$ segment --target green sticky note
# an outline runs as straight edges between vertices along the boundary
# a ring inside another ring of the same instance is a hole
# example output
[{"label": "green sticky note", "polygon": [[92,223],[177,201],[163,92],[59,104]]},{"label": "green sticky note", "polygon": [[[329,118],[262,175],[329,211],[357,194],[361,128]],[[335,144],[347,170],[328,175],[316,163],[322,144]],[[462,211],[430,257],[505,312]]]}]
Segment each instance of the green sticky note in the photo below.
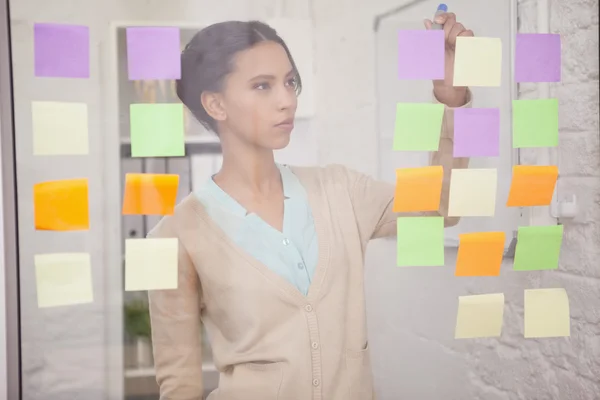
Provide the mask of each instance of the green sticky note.
[{"label": "green sticky note", "polygon": [[513,148],[556,147],[558,144],[558,99],[540,99],[538,100],[513,100]]},{"label": "green sticky note", "polygon": [[560,251],[563,235],[563,225],[554,225],[552,226],[539,226],[519,227],[518,232],[515,253],[513,269],[517,271],[527,271],[557,269],[558,265]]},{"label": "green sticky note", "polygon": [[131,104],[130,109],[130,119],[131,151],[132,157],[166,157],[185,156],[184,131],[184,112],[182,104]]},{"label": "green sticky note", "polygon": [[440,136],[444,111],[444,104],[415,103],[397,103],[394,135],[393,150],[398,151],[437,151],[439,147]]},{"label": "green sticky note", "polygon": [[397,266],[444,266],[444,219],[441,217],[401,217],[397,219]]}]

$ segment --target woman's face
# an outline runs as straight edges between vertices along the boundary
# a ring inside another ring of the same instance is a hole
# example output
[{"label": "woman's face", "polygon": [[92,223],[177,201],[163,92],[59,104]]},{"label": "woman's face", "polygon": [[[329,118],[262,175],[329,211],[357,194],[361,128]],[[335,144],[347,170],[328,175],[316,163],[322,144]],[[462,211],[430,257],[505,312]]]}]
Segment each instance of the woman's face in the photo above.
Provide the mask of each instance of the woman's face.
[{"label": "woman's face", "polygon": [[220,96],[224,117],[220,122],[222,134],[233,134],[243,141],[258,147],[274,150],[284,148],[289,142],[297,106],[296,86],[297,82],[296,76],[291,63],[283,47],[277,43],[270,41],[260,43],[249,49],[239,53],[235,58],[232,72],[225,80]]}]

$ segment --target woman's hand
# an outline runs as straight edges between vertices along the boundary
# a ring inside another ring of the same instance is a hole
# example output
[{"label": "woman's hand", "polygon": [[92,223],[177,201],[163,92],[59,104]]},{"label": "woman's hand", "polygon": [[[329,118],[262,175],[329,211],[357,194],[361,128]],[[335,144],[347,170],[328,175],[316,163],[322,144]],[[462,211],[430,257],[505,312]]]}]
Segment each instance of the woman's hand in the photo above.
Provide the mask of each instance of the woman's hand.
[{"label": "woman's hand", "polygon": [[[433,80],[434,90],[434,94],[439,101],[451,107],[458,107],[464,105],[467,100],[467,87],[452,87],[454,70],[456,40],[458,36],[474,36],[473,31],[466,29],[462,23],[456,21],[456,15],[453,13],[445,13],[435,17],[435,23],[442,25],[445,35],[445,80]],[[424,22],[426,28],[431,29],[432,25],[432,21],[427,19]]]}]

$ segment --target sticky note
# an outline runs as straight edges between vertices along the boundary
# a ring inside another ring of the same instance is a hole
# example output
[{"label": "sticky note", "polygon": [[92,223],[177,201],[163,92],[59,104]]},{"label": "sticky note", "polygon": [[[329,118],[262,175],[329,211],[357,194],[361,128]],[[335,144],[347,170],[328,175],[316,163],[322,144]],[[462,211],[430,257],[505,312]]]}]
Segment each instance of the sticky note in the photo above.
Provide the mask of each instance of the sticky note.
[{"label": "sticky note", "polygon": [[456,108],[454,111],[454,144],[453,153],[454,157],[494,157],[499,156],[500,118],[500,110],[497,108]]},{"label": "sticky note", "polygon": [[128,74],[130,80],[158,80],[163,79],[168,80],[179,79],[181,76],[181,54],[180,47],[181,45],[179,28],[173,27],[131,27],[126,29]]},{"label": "sticky note", "polygon": [[413,103],[397,103],[393,148],[396,151],[438,151],[442,124],[444,112],[444,104]]},{"label": "sticky note", "polygon": [[458,308],[455,332],[455,339],[498,337],[501,335],[504,312],[504,294],[499,293],[489,294],[463,296],[459,296]]},{"label": "sticky note", "polygon": [[497,87],[501,85],[502,51],[502,46],[500,38],[472,37],[457,37],[456,41],[453,86],[490,87]]},{"label": "sticky note", "polygon": [[131,149],[132,157],[160,157],[185,156],[184,131],[184,113],[182,104],[131,104],[130,109],[130,121]]},{"label": "sticky note", "polygon": [[476,232],[470,233],[459,234],[459,244],[456,265],[455,276],[499,276],[502,261],[505,242],[505,232]]},{"label": "sticky note", "polygon": [[399,79],[406,80],[443,80],[445,76],[445,38],[443,30],[400,30],[398,35],[399,55]]},{"label": "sticky note", "polygon": [[67,179],[63,180],[49,181],[35,184],[33,188],[34,204],[34,213],[35,229],[40,230],[65,231],[80,230],[85,230],[89,229],[88,179]]},{"label": "sticky note", "polygon": [[540,206],[549,205],[552,199],[558,175],[558,166],[537,166],[515,165],[513,171],[511,185],[507,202],[507,207],[517,207]]},{"label": "sticky note", "polygon": [[125,215],[169,215],[173,214],[175,206],[179,181],[179,176],[175,174],[139,174],[131,173],[126,175],[124,198],[122,213]]},{"label": "sticky note", "polygon": [[418,168],[405,168],[396,170],[397,181],[393,207],[393,212],[437,211],[439,208],[442,188],[443,174],[443,166],[429,166]]},{"label": "sticky note", "polygon": [[126,239],[125,244],[125,291],[131,291],[171,289],[176,289],[178,285],[178,238],[145,238],[143,239]]},{"label": "sticky note", "polygon": [[89,28],[87,26],[45,23],[36,23],[34,26],[34,72],[36,77],[79,78],[89,78],[90,74]]},{"label": "sticky note", "polygon": [[33,101],[32,109],[33,151],[34,155],[81,155],[89,153],[88,136],[88,109],[87,104],[82,103]]},{"label": "sticky note", "polygon": [[397,219],[397,266],[444,266],[444,217],[401,217]]},{"label": "sticky note", "polygon": [[448,213],[449,217],[466,216],[492,216],[495,214],[497,183],[497,169],[476,169],[452,169],[451,174]]},{"label": "sticky note", "polygon": [[93,302],[93,296],[91,266],[90,254],[86,253],[52,253],[48,254],[38,254],[34,256],[36,283],[38,306],[42,308],[89,303]]},{"label": "sticky note", "polygon": [[516,35],[515,50],[515,61],[514,70],[516,82],[559,82],[561,79],[561,40],[559,34],[525,34],[521,33]]},{"label": "sticky note", "polygon": [[553,225],[551,226],[533,226],[519,227],[518,230],[513,269],[517,271],[527,271],[557,269],[558,265],[563,236],[563,225]]},{"label": "sticky note", "polygon": [[533,338],[566,337],[570,336],[570,313],[568,296],[564,288],[551,288],[549,289],[529,289],[524,291],[524,338]]},{"label": "sticky note", "polygon": [[556,147],[558,144],[558,99],[535,99],[533,100],[513,100],[513,147],[518,148],[541,147]]}]

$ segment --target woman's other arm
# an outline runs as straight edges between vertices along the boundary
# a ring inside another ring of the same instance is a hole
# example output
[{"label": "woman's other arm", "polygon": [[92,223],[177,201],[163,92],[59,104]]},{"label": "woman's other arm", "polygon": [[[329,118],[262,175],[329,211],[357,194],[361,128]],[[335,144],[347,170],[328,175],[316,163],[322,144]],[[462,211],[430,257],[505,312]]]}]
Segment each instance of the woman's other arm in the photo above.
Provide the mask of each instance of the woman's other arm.
[{"label": "woman's other arm", "polygon": [[[185,249],[180,242],[178,252],[178,288],[170,290],[159,290],[149,291],[149,298],[155,371],[157,382],[160,388],[160,400],[203,400],[200,304],[200,287],[198,275]],[[156,238],[178,237],[168,226],[170,217],[166,217],[147,237]]]}]

